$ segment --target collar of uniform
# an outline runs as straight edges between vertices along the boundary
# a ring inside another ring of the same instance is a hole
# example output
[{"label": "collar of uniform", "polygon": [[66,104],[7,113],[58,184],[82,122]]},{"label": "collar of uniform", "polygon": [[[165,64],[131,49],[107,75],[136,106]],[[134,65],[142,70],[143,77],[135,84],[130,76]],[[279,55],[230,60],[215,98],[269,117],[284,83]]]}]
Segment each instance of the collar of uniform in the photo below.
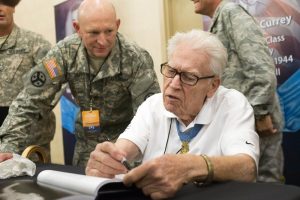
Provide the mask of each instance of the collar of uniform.
[{"label": "collar of uniform", "polygon": [[[204,124],[202,125],[210,124],[211,120],[212,121],[215,111],[215,105],[213,104],[216,104],[215,99],[216,94],[217,94],[220,89],[220,87],[211,98],[207,98],[202,108],[195,118],[190,124]],[[168,118],[175,118],[180,121],[181,121],[175,114],[168,111],[164,108],[164,115]],[[190,126],[191,125],[187,126],[190,127]]]},{"label": "collar of uniform", "polygon": [[228,0],[223,0],[223,2],[222,0],[216,9],[212,19],[211,27],[210,25],[209,31],[212,32],[212,28],[213,28],[216,22],[218,17],[219,17],[221,10],[222,9],[224,4],[228,3]]},{"label": "collar of uniform", "polygon": [[4,43],[1,49],[2,50],[6,50],[16,45],[17,39],[18,39],[18,35],[20,31],[20,28],[16,25],[14,25],[12,32],[9,34],[7,39]]},{"label": "collar of uniform", "polygon": [[121,69],[121,55],[122,57],[121,51],[121,47],[119,35],[118,33],[115,45],[110,53],[103,63],[99,72],[93,81],[97,81],[97,80],[109,77],[112,77],[120,73]]}]

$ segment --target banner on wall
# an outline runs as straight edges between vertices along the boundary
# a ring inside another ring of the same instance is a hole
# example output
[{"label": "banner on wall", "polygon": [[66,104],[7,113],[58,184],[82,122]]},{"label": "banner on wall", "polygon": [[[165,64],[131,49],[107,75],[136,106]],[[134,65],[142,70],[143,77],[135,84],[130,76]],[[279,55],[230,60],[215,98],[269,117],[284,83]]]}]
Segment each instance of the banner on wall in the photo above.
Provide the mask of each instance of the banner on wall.
[{"label": "banner on wall", "polygon": [[[75,128],[75,122],[77,114],[81,110],[76,104],[70,90],[67,85],[63,87],[65,87],[65,91],[60,101],[62,123],[63,139],[64,152],[65,164],[71,165],[73,157],[74,152],[75,138],[74,132]],[[56,40],[57,42],[61,40],[65,37],[74,33],[73,25],[72,24],[73,20],[77,18],[77,11],[80,4],[83,0],[69,0],[55,6],[55,14],[56,36]]]}]

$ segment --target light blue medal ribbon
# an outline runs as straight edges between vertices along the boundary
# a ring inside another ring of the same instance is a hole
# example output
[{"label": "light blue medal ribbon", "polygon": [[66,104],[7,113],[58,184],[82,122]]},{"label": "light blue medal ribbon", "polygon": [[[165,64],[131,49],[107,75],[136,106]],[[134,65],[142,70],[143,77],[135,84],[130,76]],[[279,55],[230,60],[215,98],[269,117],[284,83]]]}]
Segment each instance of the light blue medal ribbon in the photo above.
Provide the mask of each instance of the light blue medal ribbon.
[{"label": "light blue medal ribbon", "polygon": [[189,130],[185,132],[180,131],[180,126],[178,121],[176,118],[176,124],[177,132],[182,143],[182,147],[180,151],[181,154],[187,153],[189,150],[189,143],[199,132],[203,126],[202,124],[195,124],[194,127]]}]

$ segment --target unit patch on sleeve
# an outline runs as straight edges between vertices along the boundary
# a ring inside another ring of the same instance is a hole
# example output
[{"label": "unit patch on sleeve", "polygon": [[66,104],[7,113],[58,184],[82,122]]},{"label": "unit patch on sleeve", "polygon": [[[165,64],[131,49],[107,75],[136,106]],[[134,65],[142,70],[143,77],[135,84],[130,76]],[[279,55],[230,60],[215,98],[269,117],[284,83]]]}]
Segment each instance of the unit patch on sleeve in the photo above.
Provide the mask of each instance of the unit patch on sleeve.
[{"label": "unit patch on sleeve", "polygon": [[43,61],[44,66],[46,69],[51,79],[53,79],[57,77],[62,75],[62,72],[60,67],[57,63],[55,59],[56,58],[51,58],[51,59]]},{"label": "unit patch on sleeve", "polygon": [[37,87],[41,87],[45,84],[46,80],[46,77],[44,73],[39,71],[35,72],[31,77],[31,82],[33,86]]}]

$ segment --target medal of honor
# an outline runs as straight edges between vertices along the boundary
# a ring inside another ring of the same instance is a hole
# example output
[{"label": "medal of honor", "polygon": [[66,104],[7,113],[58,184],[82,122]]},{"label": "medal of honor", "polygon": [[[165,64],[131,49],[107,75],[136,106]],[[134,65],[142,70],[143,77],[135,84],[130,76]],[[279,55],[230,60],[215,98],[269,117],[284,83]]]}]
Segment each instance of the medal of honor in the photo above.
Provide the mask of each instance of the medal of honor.
[{"label": "medal of honor", "polygon": [[179,123],[177,119],[176,121],[176,124],[177,132],[181,141],[182,145],[181,146],[180,153],[183,154],[188,153],[190,149],[189,146],[189,142],[198,134],[202,127],[202,124],[195,124],[194,127],[189,130],[184,132],[180,131]]},{"label": "medal of honor", "polygon": [[183,154],[188,153],[189,149],[189,146],[188,141],[182,141],[182,147],[180,153]]}]

